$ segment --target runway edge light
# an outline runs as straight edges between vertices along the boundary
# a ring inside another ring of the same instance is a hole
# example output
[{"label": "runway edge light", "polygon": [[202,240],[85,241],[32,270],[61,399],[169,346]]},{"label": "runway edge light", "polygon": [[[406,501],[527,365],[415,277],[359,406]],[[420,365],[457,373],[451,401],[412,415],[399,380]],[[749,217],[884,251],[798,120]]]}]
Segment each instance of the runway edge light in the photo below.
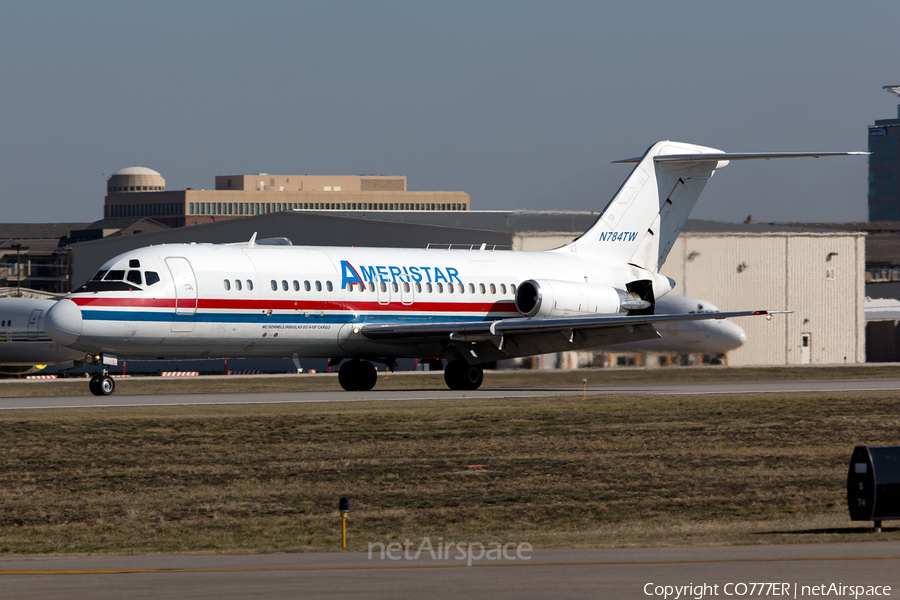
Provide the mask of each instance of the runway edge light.
[{"label": "runway edge light", "polygon": [[339,501],[339,511],[341,515],[342,523],[342,548],[346,548],[346,520],[349,513],[349,501],[347,497],[342,497]]}]

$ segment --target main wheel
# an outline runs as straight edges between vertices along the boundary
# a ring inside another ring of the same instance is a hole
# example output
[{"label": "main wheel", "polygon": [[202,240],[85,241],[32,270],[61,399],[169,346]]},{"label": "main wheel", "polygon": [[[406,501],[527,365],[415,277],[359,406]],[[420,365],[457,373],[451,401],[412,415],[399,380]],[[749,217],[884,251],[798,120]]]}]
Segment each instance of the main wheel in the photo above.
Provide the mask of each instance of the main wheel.
[{"label": "main wheel", "polygon": [[95,375],[90,379],[89,384],[89,389],[92,394],[96,396],[102,395],[99,385],[100,375]]},{"label": "main wheel", "polygon": [[344,363],[340,366],[338,374],[339,383],[345,391],[358,391],[358,382],[359,360],[352,360]]},{"label": "main wheel", "polygon": [[361,391],[369,391],[373,389],[377,381],[377,370],[373,363],[367,362],[360,362],[357,372],[358,378],[358,389]]},{"label": "main wheel", "polygon": [[483,368],[479,365],[466,365],[462,373],[463,375],[463,385],[465,390],[475,390],[479,388],[483,381]]},{"label": "main wheel", "polygon": [[107,396],[112,394],[115,389],[115,382],[110,376],[106,375],[102,375],[99,379],[98,386],[100,393],[99,395]]},{"label": "main wheel", "polygon": [[377,370],[373,364],[369,362],[365,362],[355,359],[345,363],[340,367],[338,375],[340,386],[347,391],[368,391],[374,388],[377,381]]},{"label": "main wheel", "polygon": [[445,369],[444,374],[445,381],[449,388],[453,390],[474,390],[479,388],[483,381],[483,368],[479,365],[470,365],[463,360],[458,359],[450,362]]}]

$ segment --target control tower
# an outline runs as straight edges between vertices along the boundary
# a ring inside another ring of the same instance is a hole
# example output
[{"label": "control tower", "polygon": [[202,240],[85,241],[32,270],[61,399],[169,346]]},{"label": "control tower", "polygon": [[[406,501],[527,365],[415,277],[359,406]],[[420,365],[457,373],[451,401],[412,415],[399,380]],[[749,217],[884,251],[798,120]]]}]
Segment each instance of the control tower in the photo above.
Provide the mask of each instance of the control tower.
[{"label": "control tower", "polygon": [[[898,118],[877,120],[868,129],[869,171],[868,201],[869,221],[900,221],[900,106],[898,106]],[[883,89],[896,96],[900,96],[900,85],[883,86]]]}]

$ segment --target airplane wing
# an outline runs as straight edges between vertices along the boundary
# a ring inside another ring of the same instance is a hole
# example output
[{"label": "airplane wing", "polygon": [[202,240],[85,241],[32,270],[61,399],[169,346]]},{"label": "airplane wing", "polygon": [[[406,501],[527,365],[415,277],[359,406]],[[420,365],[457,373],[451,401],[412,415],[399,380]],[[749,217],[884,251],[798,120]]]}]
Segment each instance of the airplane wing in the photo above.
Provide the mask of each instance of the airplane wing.
[{"label": "airplane wing", "polygon": [[653,323],[732,318],[746,316],[768,316],[792,311],[754,311],[652,315],[593,315],[572,317],[512,318],[484,322],[451,322],[361,325],[358,333],[369,339],[406,345],[438,342],[457,345],[466,357],[474,362],[485,362],[538,354],[575,350],[585,350],[615,344],[661,338]]}]

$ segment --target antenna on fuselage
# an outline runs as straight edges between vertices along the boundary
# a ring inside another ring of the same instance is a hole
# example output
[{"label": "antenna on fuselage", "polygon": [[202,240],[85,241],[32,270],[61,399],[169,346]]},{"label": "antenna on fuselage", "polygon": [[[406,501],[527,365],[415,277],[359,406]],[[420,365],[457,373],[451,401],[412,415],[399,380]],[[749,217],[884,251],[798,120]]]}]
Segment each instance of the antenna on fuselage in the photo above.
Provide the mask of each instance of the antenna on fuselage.
[{"label": "antenna on fuselage", "polygon": [[248,247],[252,247],[255,246],[255,242],[257,237],[257,232],[254,232],[250,239],[248,243]]}]

